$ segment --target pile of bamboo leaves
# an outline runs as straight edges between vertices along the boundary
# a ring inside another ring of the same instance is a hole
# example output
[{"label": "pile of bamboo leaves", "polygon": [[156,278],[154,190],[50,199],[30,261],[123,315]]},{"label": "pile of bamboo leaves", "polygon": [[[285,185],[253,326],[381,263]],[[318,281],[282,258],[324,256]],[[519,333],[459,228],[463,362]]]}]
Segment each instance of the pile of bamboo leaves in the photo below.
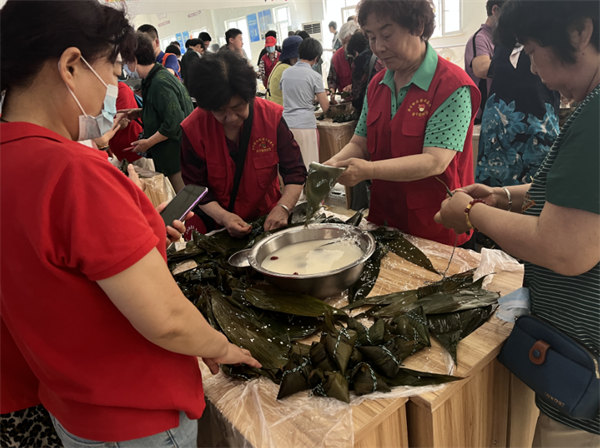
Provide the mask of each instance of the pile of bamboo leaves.
[{"label": "pile of bamboo leaves", "polygon": [[[383,257],[389,252],[436,273],[429,259],[397,231],[380,228],[371,232],[377,241],[376,250],[367,263],[361,277],[349,291],[349,305],[339,310],[314,297],[280,290],[268,284],[262,276],[249,268],[234,268],[226,260],[236,251],[251,247],[268,234],[262,230],[264,218],[252,223],[252,231],[243,239],[233,239],[224,231],[207,236],[196,233],[185,249],[167,254],[172,272],[183,261],[195,261],[195,267],[173,276],[183,293],[196,305],[212,326],[225,334],[230,341],[249,350],[263,367],[259,369],[242,366],[222,366],[226,374],[243,380],[265,375],[281,386],[278,399],[309,388],[314,394],[333,397],[348,402],[350,390],[359,395],[388,390],[401,384],[413,386],[439,384],[460,378],[415,371],[402,368],[402,360],[430,344],[430,336],[437,338],[456,360],[456,346],[459,341],[487,320],[495,308],[498,294],[481,289],[481,281],[473,282],[472,271],[455,275],[418,289],[371,297],[367,297],[376,281]],[[361,307],[367,307],[358,317],[370,318],[373,323],[368,329],[356,319],[349,317],[349,311]],[[301,211],[291,217],[291,225],[303,224],[305,219]],[[299,342],[319,332],[320,340],[309,345]],[[321,215],[313,219],[319,222],[342,222]],[[358,225],[362,216],[359,212],[346,223]]]}]

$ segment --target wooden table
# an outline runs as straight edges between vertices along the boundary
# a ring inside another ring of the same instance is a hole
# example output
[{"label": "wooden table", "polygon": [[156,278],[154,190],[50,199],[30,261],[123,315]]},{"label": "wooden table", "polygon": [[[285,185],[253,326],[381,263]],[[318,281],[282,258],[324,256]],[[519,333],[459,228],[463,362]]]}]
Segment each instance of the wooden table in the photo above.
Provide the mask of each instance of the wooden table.
[{"label": "wooden table", "polygon": [[[458,366],[453,373],[466,379],[408,398],[379,398],[350,405],[351,414],[348,413],[348,405],[328,399],[310,397],[300,393],[279,402],[275,398],[279,387],[265,378],[247,385],[222,377],[218,382],[206,377],[205,389],[208,400],[214,400],[222,416],[240,434],[244,446],[263,447],[340,447],[473,446],[526,446],[531,443],[536,413],[532,395],[524,385],[513,380],[509,372],[494,359],[513,326],[494,317],[458,344]],[[375,295],[418,287],[429,281],[439,280],[439,276],[416,266],[392,254],[383,259],[380,276],[371,294]],[[407,368],[448,374],[448,355],[435,340],[431,346],[405,360]],[[425,251],[436,268],[442,272],[446,269],[452,248],[447,246],[415,238],[414,242]],[[518,288],[522,281],[522,271],[516,272],[499,272],[487,288],[505,294]],[[457,249],[447,275],[478,266],[480,255],[471,251]],[[230,446],[241,446],[239,440],[233,442],[229,439]]]}]

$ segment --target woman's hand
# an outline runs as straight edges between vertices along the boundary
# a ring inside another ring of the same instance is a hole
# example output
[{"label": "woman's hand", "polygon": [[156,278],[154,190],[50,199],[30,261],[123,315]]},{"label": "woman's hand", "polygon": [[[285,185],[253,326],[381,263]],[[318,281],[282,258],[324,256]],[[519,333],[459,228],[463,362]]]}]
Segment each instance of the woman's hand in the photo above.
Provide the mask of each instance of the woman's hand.
[{"label": "woman's hand", "polygon": [[[171,224],[166,226],[167,238],[170,242],[175,242],[180,240],[181,236],[185,233],[186,229],[185,225],[182,221],[178,220],[174,220]],[[156,212],[160,213],[165,209],[169,202],[163,202],[156,207]],[[191,211],[184,217],[184,221],[190,219],[195,214]]]},{"label": "woman's hand", "polygon": [[146,152],[153,146],[149,140],[150,139],[141,139],[131,143],[131,149],[127,149],[130,150],[139,153],[137,154],[142,154]]},{"label": "woman's hand", "polygon": [[364,180],[372,178],[372,162],[359,158],[352,157],[348,159],[338,161],[330,164],[337,167],[346,167],[346,169],[338,179],[339,183],[346,186],[353,186]]},{"label": "woman's hand", "polygon": [[434,217],[435,222],[443,225],[447,228],[453,229],[458,233],[464,233],[471,229],[467,225],[465,213],[465,209],[474,198],[460,190],[455,190],[453,197],[448,197],[442,202],[441,207]]},{"label": "woman's hand", "polygon": [[142,109],[140,108],[133,108],[131,109],[122,109],[117,111],[117,114],[122,114],[123,118],[130,120],[140,119],[141,117]]},{"label": "woman's hand", "polygon": [[228,346],[226,355],[219,358],[202,358],[203,362],[209,367],[211,373],[215,374],[219,372],[219,364],[245,364],[251,367],[261,368],[262,366],[256,359],[252,357],[251,352],[247,350],[230,343]]},{"label": "woman's hand", "polygon": [[250,233],[252,227],[236,214],[228,212],[222,219],[221,223],[232,237],[242,237]]},{"label": "woman's hand", "polygon": [[142,191],[144,190],[144,186],[140,179],[138,174],[133,164],[129,163],[127,166],[128,174],[128,176],[132,182],[138,186]]},{"label": "woman's hand", "polygon": [[277,204],[270,212],[267,217],[264,224],[264,230],[267,231],[278,229],[287,225],[289,216],[288,212],[284,208]]},{"label": "woman's hand", "polygon": [[465,187],[461,187],[456,191],[462,191],[470,196],[475,199],[481,199],[485,201],[488,206],[497,207],[497,196],[494,188],[483,184],[472,184]]}]

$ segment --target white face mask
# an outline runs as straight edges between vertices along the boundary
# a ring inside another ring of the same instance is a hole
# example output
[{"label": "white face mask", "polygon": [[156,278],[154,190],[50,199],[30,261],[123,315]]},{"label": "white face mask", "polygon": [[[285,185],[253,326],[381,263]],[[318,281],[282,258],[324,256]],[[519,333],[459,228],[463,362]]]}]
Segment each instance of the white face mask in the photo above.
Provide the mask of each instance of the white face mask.
[{"label": "white face mask", "polygon": [[116,106],[116,102],[118,94],[118,86],[110,84],[108,86],[86,60],[82,56],[81,59],[107,89],[104,100],[103,108],[100,114],[95,117],[88,115],[84,110],[81,104],[71,89],[67,85],[67,88],[83,114],[79,116],[79,130],[78,141],[98,138],[107,132],[112,128],[115,116],[117,112]]}]

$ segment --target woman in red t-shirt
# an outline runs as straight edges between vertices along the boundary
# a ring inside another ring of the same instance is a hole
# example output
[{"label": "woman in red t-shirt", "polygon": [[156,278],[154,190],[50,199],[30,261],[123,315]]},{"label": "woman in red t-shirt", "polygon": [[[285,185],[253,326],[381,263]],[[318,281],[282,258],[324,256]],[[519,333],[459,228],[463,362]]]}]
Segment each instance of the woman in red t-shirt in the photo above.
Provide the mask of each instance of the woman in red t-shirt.
[{"label": "woman in red t-shirt", "polygon": [[106,154],[74,142],[99,137],[114,125],[120,56],[130,57],[136,38],[122,11],[91,0],[80,1],[74,9],[71,2],[8,0],[0,13],[0,87],[5,93],[0,131],[1,234],[1,290],[2,357],[13,352],[13,359],[3,359],[0,375],[2,386],[1,413],[9,413],[41,402],[51,415],[58,434],[65,446],[92,441],[133,441],[143,446],[160,446],[175,438],[180,446],[196,446],[197,427],[194,421],[202,415],[204,402],[198,356],[216,373],[219,363],[261,366],[247,351],[229,343],[224,335],[214,330],[178,288],[166,265],[164,223],[141,190],[106,161]]}]

